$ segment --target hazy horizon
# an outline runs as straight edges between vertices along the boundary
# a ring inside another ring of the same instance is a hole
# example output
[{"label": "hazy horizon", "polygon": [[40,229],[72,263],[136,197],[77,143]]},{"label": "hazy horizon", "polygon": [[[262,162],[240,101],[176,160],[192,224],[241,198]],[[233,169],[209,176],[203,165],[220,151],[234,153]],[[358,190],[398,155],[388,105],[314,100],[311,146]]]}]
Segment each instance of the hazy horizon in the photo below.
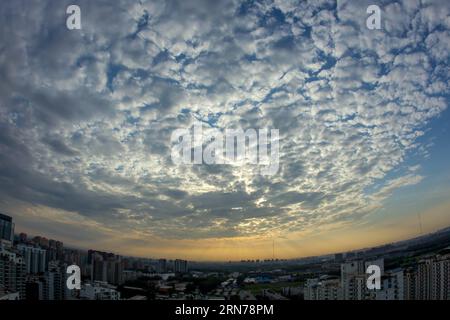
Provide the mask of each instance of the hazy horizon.
[{"label": "hazy horizon", "polygon": [[[425,236],[428,236],[434,233],[450,228],[450,225],[426,232],[405,238],[396,240],[389,242],[385,242],[372,245],[365,247],[350,248],[350,249],[342,251],[336,251],[323,253],[316,255],[312,255],[292,257],[285,258],[276,256],[276,248],[274,251],[275,255],[258,258],[247,259],[243,258],[239,260],[190,260],[188,261],[199,263],[218,263],[237,262],[251,260],[269,260],[273,259],[292,260],[323,256],[356,251],[366,250],[372,248],[405,241],[408,241]],[[142,256],[130,255],[125,253],[107,249],[90,247],[80,247],[72,245],[69,243],[64,242],[64,247],[72,249],[85,251],[94,250],[113,253],[125,257],[144,259],[167,259],[171,260],[178,259],[188,259],[188,257],[184,256],[164,257],[166,256]],[[28,240],[32,240],[32,237],[39,236],[54,240],[61,241],[61,239],[54,239],[51,237],[41,234],[27,234]],[[20,234],[22,231],[14,233],[17,235]]]}]

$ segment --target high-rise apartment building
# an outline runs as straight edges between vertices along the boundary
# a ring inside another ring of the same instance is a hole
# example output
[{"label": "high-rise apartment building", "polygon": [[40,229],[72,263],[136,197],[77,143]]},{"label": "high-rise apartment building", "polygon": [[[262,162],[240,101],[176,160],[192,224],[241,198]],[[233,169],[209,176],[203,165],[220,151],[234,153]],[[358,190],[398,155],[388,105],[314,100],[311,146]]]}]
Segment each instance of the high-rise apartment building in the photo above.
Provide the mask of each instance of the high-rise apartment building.
[{"label": "high-rise apartment building", "polygon": [[106,262],[101,254],[96,252],[92,256],[91,282],[92,281],[99,281],[106,282],[107,280],[107,264]]},{"label": "high-rise apartment building", "polygon": [[105,282],[112,284],[119,285],[123,283],[123,264],[120,256],[109,253],[101,252],[90,250],[88,256],[88,261],[90,261],[91,279],[92,282],[96,281]]},{"label": "high-rise apartment building", "polygon": [[415,300],[446,300],[450,299],[450,254],[438,255],[434,257],[420,261],[417,267],[417,270],[415,276]]},{"label": "high-rise apartment building", "polygon": [[361,281],[360,276],[364,274],[364,265],[363,261],[352,261],[341,264],[341,285],[343,292],[343,300],[357,300],[362,299],[363,295],[362,294],[362,289],[360,283]]},{"label": "high-rise apartment building", "polygon": [[343,294],[341,284],[339,278],[335,277],[327,276],[323,276],[320,278],[312,279],[308,279],[305,285],[304,290],[304,300],[343,300]]},{"label": "high-rise apartment building", "polygon": [[18,245],[17,248],[24,258],[26,266],[26,270],[28,274],[34,274],[46,272],[47,266],[46,250],[40,248],[24,245]]},{"label": "high-rise apartment building", "polygon": [[158,266],[157,270],[159,273],[163,273],[167,272],[167,260],[165,259],[159,259],[158,262]]},{"label": "high-rise apartment building", "polygon": [[[46,274],[47,281],[52,287],[53,292],[54,300],[66,300],[70,295],[70,291],[67,287],[67,275],[66,271],[68,265],[65,263],[57,261],[49,263],[49,270]],[[48,294],[51,295],[51,292]]]},{"label": "high-rise apartment building", "polygon": [[186,260],[176,259],[174,262],[174,272],[179,273],[187,273],[188,269],[188,263]]},{"label": "high-rise apartment building", "polygon": [[398,269],[391,270],[381,277],[381,289],[374,291],[376,301],[377,300],[404,300],[404,295],[405,297],[404,290],[405,286],[404,285],[404,273],[402,269],[398,268]]},{"label": "high-rise apartment building", "polygon": [[12,217],[0,213],[0,240],[8,241],[12,243],[14,239],[14,224],[12,220]]},{"label": "high-rise apartment building", "polygon": [[415,300],[416,298],[416,272],[413,268],[409,268],[404,271],[404,299],[407,300]]},{"label": "high-rise apartment building", "polygon": [[341,264],[341,280],[342,296],[344,300],[355,300],[374,299],[376,294],[372,291],[367,289],[367,280],[368,276],[366,273],[367,268],[372,265],[377,265],[380,269],[380,275],[383,276],[384,274],[384,259],[376,259],[378,260],[368,261],[364,262],[360,260],[351,261]]},{"label": "high-rise apartment building", "polygon": [[16,252],[11,249],[1,245],[0,248],[0,285],[3,289],[13,293],[18,292],[21,299],[25,298],[25,284],[26,266],[23,257]]},{"label": "high-rise apartment building", "polygon": [[109,258],[107,261],[107,282],[111,284],[119,285],[123,283],[123,276],[122,278],[123,270],[123,264],[119,256],[118,256],[114,258]]}]

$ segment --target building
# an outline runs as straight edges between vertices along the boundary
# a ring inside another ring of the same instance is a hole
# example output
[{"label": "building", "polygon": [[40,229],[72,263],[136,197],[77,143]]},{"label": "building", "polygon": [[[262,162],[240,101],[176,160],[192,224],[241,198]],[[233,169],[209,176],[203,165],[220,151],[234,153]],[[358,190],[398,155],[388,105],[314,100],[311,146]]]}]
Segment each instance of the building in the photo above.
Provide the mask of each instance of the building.
[{"label": "building", "polygon": [[158,262],[158,266],[157,270],[159,273],[163,273],[167,272],[167,260],[165,259],[159,259]]},{"label": "building", "polygon": [[429,260],[424,260],[419,263],[417,267],[416,276],[416,295],[415,300],[429,300],[431,296],[430,290],[431,274],[431,269],[432,259],[427,259]]},{"label": "building", "polygon": [[12,220],[12,217],[0,213],[0,241],[3,240],[12,243],[14,239],[14,224]]},{"label": "building", "polygon": [[30,301],[45,300],[51,300],[45,298],[45,293],[46,287],[48,288],[43,277],[35,276],[29,276],[31,277],[27,277],[27,280],[25,284],[25,299]]},{"label": "building", "polygon": [[51,288],[49,288],[49,299],[52,300],[52,295],[55,300],[67,300],[70,296],[70,290],[68,289],[66,284],[68,275],[66,272],[68,265],[65,263],[58,261],[53,261],[49,263],[48,271],[45,276],[48,283]]},{"label": "building", "polygon": [[385,275],[384,274],[384,259],[382,258],[380,259],[379,259],[368,261],[367,260],[364,264],[364,273],[368,268],[369,266],[374,265],[378,266],[380,269],[381,276]]},{"label": "building", "polygon": [[362,261],[352,261],[341,264],[341,285],[343,297],[344,300],[358,300],[362,299],[361,276],[365,274],[364,265]]},{"label": "building", "polygon": [[416,270],[410,268],[404,271],[404,300],[415,300],[416,298]]},{"label": "building", "polygon": [[72,252],[71,258],[75,263],[81,267],[82,274],[89,274],[91,282],[99,281],[100,282],[107,282],[112,284],[119,285],[123,283],[123,264],[121,256],[110,253],[93,250],[89,250],[87,256],[78,252]]},{"label": "building", "polygon": [[107,263],[107,282],[112,284],[119,285],[123,283],[123,265],[119,256],[116,257],[116,258],[108,260]]},{"label": "building", "polygon": [[450,254],[444,255],[437,255],[419,262],[415,275],[415,300],[446,300],[450,299],[450,293],[449,295],[450,287]]},{"label": "building", "polygon": [[334,255],[334,261],[339,263],[343,261],[344,255],[343,257],[343,253],[338,253]]},{"label": "building", "polygon": [[5,292],[14,293],[18,293],[20,298],[23,299],[25,296],[25,285],[26,265],[22,256],[10,248],[6,248],[4,245],[0,245],[0,286]]},{"label": "building", "polygon": [[91,280],[92,282],[96,281],[105,282],[107,281],[107,263],[105,262],[102,254],[98,252],[90,252],[91,270]]},{"label": "building", "polygon": [[19,236],[19,243],[26,243],[28,241],[27,236],[27,234],[25,233],[20,233]]},{"label": "building", "polygon": [[47,249],[51,247],[51,242],[55,240],[50,240],[45,237],[37,236],[36,236],[30,241],[33,243],[37,246]]},{"label": "building", "polygon": [[396,271],[384,278],[386,291],[367,289],[367,280],[369,276],[366,272],[367,268],[371,265],[376,265],[380,267],[381,278],[384,274],[384,259],[377,259],[379,260],[369,261],[354,260],[341,264],[341,277],[324,276],[314,279],[308,279],[304,288],[304,300],[363,300],[376,299],[378,294],[379,300],[386,296],[398,298],[399,296],[403,297],[404,284],[403,279],[403,273]]},{"label": "building", "polygon": [[33,274],[42,273],[46,271],[47,267],[46,250],[39,248],[20,244],[22,245],[17,246],[18,251],[23,255],[26,266],[26,270],[28,274]]},{"label": "building", "polygon": [[105,282],[96,281],[89,283],[83,284],[81,288],[80,297],[81,299],[92,300],[120,300],[120,292],[117,291],[115,286],[113,286]]},{"label": "building", "polygon": [[381,289],[374,292],[376,300],[404,300],[404,273],[402,269],[398,268],[387,272],[381,278]]},{"label": "building", "polygon": [[188,262],[185,260],[176,259],[174,262],[174,272],[179,273],[187,273],[188,271]]},{"label": "building", "polygon": [[140,271],[130,270],[124,270],[122,273],[122,281],[124,282],[129,281],[133,281],[140,277],[141,277],[145,274],[144,273]]},{"label": "building", "polygon": [[383,276],[384,274],[384,259],[376,259],[378,260],[368,261],[355,260],[353,261],[347,262],[341,265],[341,283],[343,298],[345,300],[356,300],[375,299],[375,291],[367,289],[367,280],[368,276],[366,273],[367,268],[372,265],[377,265],[380,269],[380,275]]},{"label": "building", "polygon": [[27,300],[67,300],[70,296],[70,291],[67,287],[66,283],[67,277],[65,273],[65,264],[57,262],[52,262],[50,265],[50,270],[40,275],[28,275],[25,287],[26,294],[25,296]]},{"label": "building", "polygon": [[304,300],[318,300],[317,289],[317,288],[319,284],[319,279],[317,278],[313,278],[315,279],[307,279],[304,288]]},{"label": "building", "polygon": [[[64,257],[63,261],[67,262],[70,265],[74,264],[80,267],[81,273],[82,276],[89,277],[91,273],[88,273],[88,256],[86,252],[80,250],[74,249],[65,249],[64,252]],[[52,259],[49,258],[49,261],[53,260],[57,260],[56,241],[52,240],[50,240],[51,244],[50,245],[50,249],[48,249],[53,251],[52,255]]]},{"label": "building", "polygon": [[431,268],[431,289],[430,291],[432,300],[446,300],[450,299],[449,290],[450,283],[449,279],[450,275],[450,254],[446,257],[439,257],[432,263]]},{"label": "building", "polygon": [[342,300],[342,289],[340,285],[340,280],[337,278],[330,278],[326,279],[322,279],[318,288],[318,292],[317,294],[318,300]]},{"label": "building", "polygon": [[[450,255],[449,250],[445,249],[438,254],[421,260],[415,265],[404,270],[400,268],[384,271],[384,259],[363,262],[361,261],[353,261],[347,262],[341,265],[341,278],[339,287],[337,284],[337,279],[326,278],[312,279],[308,279],[304,288],[304,296],[305,300],[317,300],[334,299],[341,294],[344,300],[366,300],[370,299],[383,300],[450,300]],[[367,289],[367,280],[369,275],[364,272],[371,265],[376,265],[380,267],[381,276],[380,281],[380,289],[373,290]]]},{"label": "building", "polygon": [[91,282],[97,281],[101,282],[105,282],[117,285],[123,284],[123,263],[120,256],[109,253],[106,253],[94,251],[91,250],[88,255],[88,261],[91,260]]},{"label": "building", "polygon": [[304,292],[304,300],[343,300],[343,293],[340,280],[339,278],[330,276],[323,276],[315,279],[308,279],[305,285]]}]

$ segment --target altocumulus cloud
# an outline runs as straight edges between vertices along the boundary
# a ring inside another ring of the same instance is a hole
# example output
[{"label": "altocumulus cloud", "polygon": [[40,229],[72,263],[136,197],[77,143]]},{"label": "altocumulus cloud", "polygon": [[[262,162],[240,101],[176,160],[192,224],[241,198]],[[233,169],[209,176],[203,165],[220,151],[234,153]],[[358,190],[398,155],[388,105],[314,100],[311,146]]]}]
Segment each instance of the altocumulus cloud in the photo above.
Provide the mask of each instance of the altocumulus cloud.
[{"label": "altocumulus cloud", "polygon": [[[378,206],[396,189],[419,182],[423,178],[416,171],[388,180],[387,174],[403,166],[408,153],[421,147],[418,138],[424,134],[430,120],[438,116],[447,107],[450,41],[450,1],[379,1],[382,12],[382,30],[368,30],[365,26],[368,1],[76,1],[82,12],[82,30],[70,31],[65,28],[65,8],[74,1],[45,1],[5,0],[0,7],[0,133],[0,196],[2,201],[14,200],[79,214],[118,231],[125,227],[160,237],[195,238],[251,236],[303,230],[363,216]],[[280,133],[280,169],[277,175],[269,177],[259,176],[259,168],[250,166],[175,166],[170,159],[170,136],[173,129],[189,127],[197,120],[217,128],[278,128]],[[382,186],[371,193],[366,192],[376,183]]]}]

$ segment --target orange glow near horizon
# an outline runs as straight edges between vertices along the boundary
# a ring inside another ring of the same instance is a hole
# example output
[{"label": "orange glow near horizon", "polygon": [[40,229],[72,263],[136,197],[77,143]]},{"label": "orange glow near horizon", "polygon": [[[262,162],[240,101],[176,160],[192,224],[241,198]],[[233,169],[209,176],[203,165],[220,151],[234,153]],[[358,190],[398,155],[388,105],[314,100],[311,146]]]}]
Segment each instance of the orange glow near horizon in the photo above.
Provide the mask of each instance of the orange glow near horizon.
[{"label": "orange glow near horizon", "polygon": [[[372,224],[368,223],[359,225],[335,226],[330,225],[320,231],[312,231],[300,233],[294,233],[281,237],[273,238],[265,237],[219,238],[192,240],[161,239],[156,237],[149,239],[136,234],[121,233],[99,225],[91,225],[93,221],[88,221],[84,218],[76,219],[69,218],[62,212],[47,208],[32,209],[28,208],[23,214],[15,217],[16,223],[16,233],[25,232],[31,235],[39,235],[60,240],[67,246],[108,251],[127,256],[174,259],[179,258],[196,261],[235,261],[252,259],[270,259],[274,257],[280,259],[287,259],[336,253],[360,249],[412,238],[420,235],[420,231],[415,218],[408,219],[393,217]],[[423,221],[423,234],[432,232],[450,225],[450,202],[429,209],[421,213]],[[62,237],[55,232],[44,234],[36,228],[31,227],[35,219],[43,223],[53,224],[55,229],[65,232],[68,228],[76,230],[91,228],[101,237],[93,243],[83,237],[69,236]],[[273,252],[273,241],[275,244]]]}]

